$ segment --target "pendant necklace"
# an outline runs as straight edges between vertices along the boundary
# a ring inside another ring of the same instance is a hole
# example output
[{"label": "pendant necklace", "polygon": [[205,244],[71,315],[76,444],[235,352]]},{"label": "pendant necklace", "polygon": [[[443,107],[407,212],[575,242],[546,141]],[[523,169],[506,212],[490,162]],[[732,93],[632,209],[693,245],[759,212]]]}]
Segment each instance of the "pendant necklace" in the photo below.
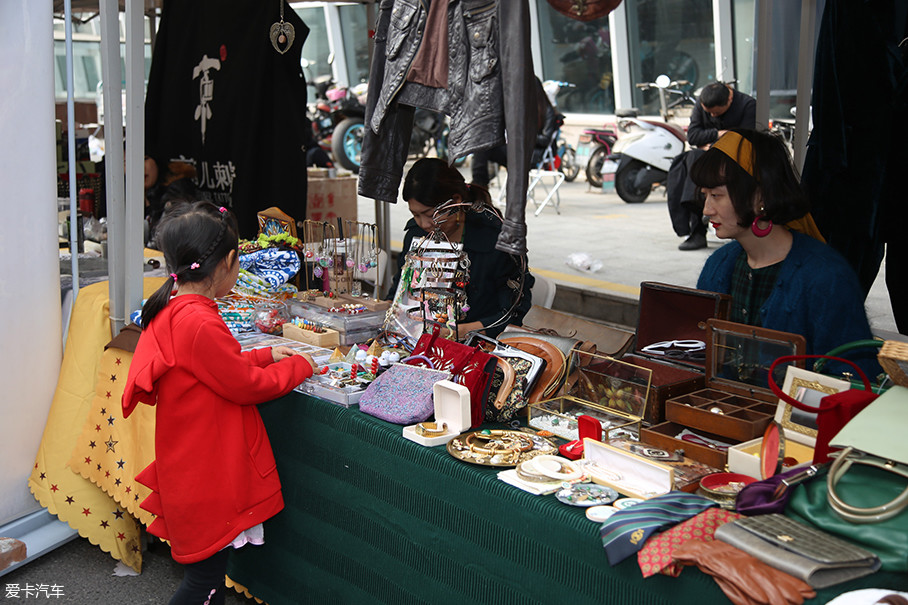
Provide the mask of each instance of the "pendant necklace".
[{"label": "pendant necklace", "polygon": [[269,35],[272,45],[277,52],[284,55],[291,47],[295,38],[295,31],[293,25],[284,21],[284,0],[279,0],[280,12],[280,21],[272,24]]}]

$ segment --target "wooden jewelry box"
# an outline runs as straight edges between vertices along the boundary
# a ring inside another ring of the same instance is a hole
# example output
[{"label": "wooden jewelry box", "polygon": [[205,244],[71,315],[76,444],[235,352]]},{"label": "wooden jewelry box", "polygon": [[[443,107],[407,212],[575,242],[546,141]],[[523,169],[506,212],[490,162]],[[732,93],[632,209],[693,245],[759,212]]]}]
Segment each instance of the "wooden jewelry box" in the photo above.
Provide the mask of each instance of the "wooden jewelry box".
[{"label": "wooden jewelry box", "polygon": [[651,384],[651,371],[607,356],[575,350],[571,355],[568,366],[567,379],[560,395],[529,405],[528,425],[537,430],[546,430],[561,438],[571,441],[579,439],[578,417],[582,415],[591,416],[600,422],[605,440],[621,436],[638,438]]},{"label": "wooden jewelry box", "polygon": [[[707,321],[707,352],[705,383],[704,387],[666,401],[666,422],[642,430],[642,440],[667,450],[683,449],[686,456],[722,470],[727,464],[727,447],[714,445],[713,440],[730,446],[760,436],[776,414],[776,398],[768,387],[768,367],[780,356],[803,354],[806,347],[804,336],[720,320],[712,319]],[[696,435],[678,436],[686,429],[692,430]]]},{"label": "wooden jewelry box", "polygon": [[705,383],[704,371],[706,360],[706,321],[711,318],[725,319],[728,315],[731,300],[728,295],[654,282],[641,282],[639,315],[633,352],[622,356],[622,360],[652,370],[652,383],[643,420],[645,425],[655,425],[665,420],[665,400],[702,388]]}]

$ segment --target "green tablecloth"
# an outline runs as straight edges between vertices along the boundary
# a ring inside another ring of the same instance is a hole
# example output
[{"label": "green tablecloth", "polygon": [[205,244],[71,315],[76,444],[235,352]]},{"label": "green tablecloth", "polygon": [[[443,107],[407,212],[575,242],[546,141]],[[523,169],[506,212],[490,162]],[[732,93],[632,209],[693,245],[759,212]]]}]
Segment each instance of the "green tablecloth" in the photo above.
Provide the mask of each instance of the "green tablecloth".
[{"label": "green tablecloth", "polygon": [[[306,395],[294,393],[261,407],[282,480],[286,509],[265,524],[265,546],[243,548],[231,554],[228,576],[271,605],[306,603],[473,603],[492,604],[569,602],[573,605],[606,603],[668,605],[728,602],[710,577],[690,567],[677,579],[659,575],[643,580],[634,556],[611,568],[598,536],[599,525],[586,519],[583,510],[561,504],[554,496],[534,497],[496,479],[496,470],[455,461],[442,447],[426,448],[402,438],[400,427]],[[824,603],[843,591],[872,586],[908,590],[908,578],[894,574],[879,574],[821,592],[813,602]]]}]

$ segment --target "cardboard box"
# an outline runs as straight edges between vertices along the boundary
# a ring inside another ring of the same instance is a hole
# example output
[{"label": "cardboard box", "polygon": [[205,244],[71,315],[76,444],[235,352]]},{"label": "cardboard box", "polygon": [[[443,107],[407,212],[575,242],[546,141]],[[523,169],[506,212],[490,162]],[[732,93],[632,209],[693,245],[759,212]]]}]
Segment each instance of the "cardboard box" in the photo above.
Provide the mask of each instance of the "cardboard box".
[{"label": "cardboard box", "polygon": [[309,178],[308,183],[307,210],[306,220],[336,222],[337,218],[353,221],[357,221],[357,177],[323,178]]}]

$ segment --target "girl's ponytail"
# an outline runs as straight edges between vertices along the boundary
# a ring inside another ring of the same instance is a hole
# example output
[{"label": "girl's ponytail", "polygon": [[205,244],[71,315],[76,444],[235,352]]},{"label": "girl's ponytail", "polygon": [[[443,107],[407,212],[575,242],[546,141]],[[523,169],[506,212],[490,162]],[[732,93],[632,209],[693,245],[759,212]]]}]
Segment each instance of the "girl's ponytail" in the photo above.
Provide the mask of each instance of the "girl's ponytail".
[{"label": "girl's ponytail", "polygon": [[155,316],[167,305],[172,295],[176,282],[173,274],[171,274],[161,287],[150,296],[142,307],[142,326],[147,327]]}]

